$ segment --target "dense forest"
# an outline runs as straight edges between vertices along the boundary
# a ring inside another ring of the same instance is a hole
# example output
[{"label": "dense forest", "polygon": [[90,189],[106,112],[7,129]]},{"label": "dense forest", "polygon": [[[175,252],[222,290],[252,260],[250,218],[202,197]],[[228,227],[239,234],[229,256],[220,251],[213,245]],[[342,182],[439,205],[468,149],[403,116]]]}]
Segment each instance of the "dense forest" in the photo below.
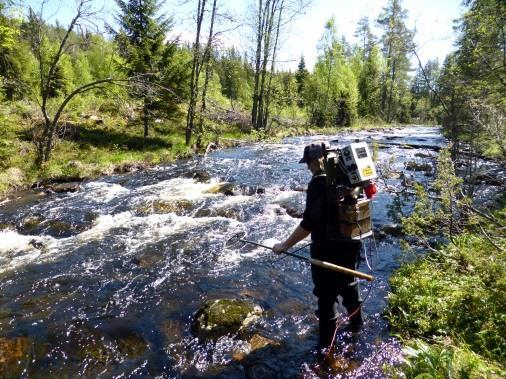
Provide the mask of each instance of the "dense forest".
[{"label": "dense forest", "polygon": [[[456,25],[457,48],[441,63],[436,60],[411,64],[418,56],[413,31],[406,26],[408,15],[400,0],[390,0],[375,20],[361,19],[356,26],[357,43],[353,45],[339,35],[335,19],[331,18],[323,24],[316,63],[310,72],[302,55],[295,72],[279,69],[278,59],[281,36],[286,37],[286,27],[309,6],[302,0],[269,0],[254,3],[249,16],[253,23],[243,27],[250,31],[253,51],[242,51],[222,43],[219,37],[241,22],[228,15],[226,7],[217,1],[200,1],[195,4],[195,40],[190,44],[176,37],[167,39],[174,26],[171,14],[159,14],[159,1],[118,1],[114,22],[98,29],[94,19],[98,16],[91,1],[78,1],[72,19],[66,24],[50,24],[45,19],[44,8],[27,10],[11,1],[1,0],[0,5],[0,97],[5,134],[1,145],[2,169],[19,168],[28,181],[77,171],[61,166],[48,170],[55,148],[57,157],[65,156],[64,150],[75,150],[71,143],[76,141],[79,149],[99,144],[97,139],[108,134],[116,151],[135,150],[135,157],[116,156],[115,160],[163,161],[204,147],[219,134],[236,132],[260,138],[271,135],[297,133],[296,128],[338,128],[364,124],[399,123],[442,124],[450,137],[483,153],[505,156],[503,123],[505,82],[504,2],[498,1],[464,1],[468,9]],[[34,163],[31,168],[19,161],[19,149]],[[373,35],[372,24],[380,26],[381,36]],[[6,183],[2,177],[2,188],[15,187],[20,183]],[[163,157],[157,153],[161,147],[173,153]],[[80,156],[68,156],[63,160],[83,161]],[[108,159],[97,155],[95,162]]]}]

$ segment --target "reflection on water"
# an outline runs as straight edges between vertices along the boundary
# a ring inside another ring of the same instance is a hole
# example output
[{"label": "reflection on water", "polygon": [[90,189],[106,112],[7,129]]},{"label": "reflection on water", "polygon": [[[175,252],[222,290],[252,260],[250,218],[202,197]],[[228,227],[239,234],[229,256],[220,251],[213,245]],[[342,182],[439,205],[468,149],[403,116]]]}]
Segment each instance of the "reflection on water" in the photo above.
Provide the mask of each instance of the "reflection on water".
[{"label": "reflection on water", "polygon": [[[23,196],[0,206],[0,321],[0,346],[8,347],[22,363],[10,367],[11,372],[36,377],[60,376],[111,377],[316,377],[326,376],[366,378],[387,376],[381,369],[386,364],[397,365],[401,356],[399,344],[389,336],[387,322],[381,317],[390,274],[397,266],[396,259],[400,251],[398,242],[393,236],[377,242],[367,241],[365,253],[377,279],[370,288],[367,282],[361,287],[364,294],[370,291],[364,306],[366,321],[362,332],[352,337],[344,330],[338,334],[336,358],[326,367],[318,366],[312,351],[317,341],[315,306],[309,268],[304,262],[288,258],[277,261],[268,250],[250,246],[229,247],[225,243],[238,232],[246,233],[248,239],[271,245],[286,237],[297,224],[304,205],[304,194],[299,190],[306,186],[309,176],[305,168],[297,163],[306,144],[322,137],[288,138],[283,144],[258,144],[210,153],[205,161],[196,158],[128,175],[107,177],[86,184],[76,193]],[[207,299],[245,299],[260,305],[265,311],[263,317],[246,331],[212,340],[201,340],[190,333],[193,316]],[[444,143],[437,129],[411,128],[396,131],[396,143],[421,144],[424,148],[407,150],[393,144],[379,150],[379,160],[383,163],[396,156],[389,170],[401,172],[405,164],[429,145],[440,146]],[[383,190],[373,204],[373,220],[376,225],[395,222],[398,214],[410,207],[409,199],[398,200]],[[332,137],[343,143],[357,138],[385,140],[384,132],[362,132]],[[380,181],[380,190],[388,186],[399,186],[400,177]],[[414,180],[428,180],[422,173],[410,172]],[[360,270],[368,271],[364,262]]]}]

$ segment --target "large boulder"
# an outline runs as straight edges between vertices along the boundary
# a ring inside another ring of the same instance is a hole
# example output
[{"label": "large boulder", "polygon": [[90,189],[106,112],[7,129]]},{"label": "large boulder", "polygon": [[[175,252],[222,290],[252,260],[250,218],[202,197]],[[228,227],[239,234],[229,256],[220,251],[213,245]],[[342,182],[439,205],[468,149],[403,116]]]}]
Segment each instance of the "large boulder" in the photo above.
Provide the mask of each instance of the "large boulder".
[{"label": "large boulder", "polygon": [[242,300],[219,299],[206,301],[203,307],[196,313],[193,325],[193,330],[196,335],[203,337],[207,337],[216,338],[228,334],[236,333],[240,330],[248,326],[259,318],[263,312],[262,308],[258,305]]}]

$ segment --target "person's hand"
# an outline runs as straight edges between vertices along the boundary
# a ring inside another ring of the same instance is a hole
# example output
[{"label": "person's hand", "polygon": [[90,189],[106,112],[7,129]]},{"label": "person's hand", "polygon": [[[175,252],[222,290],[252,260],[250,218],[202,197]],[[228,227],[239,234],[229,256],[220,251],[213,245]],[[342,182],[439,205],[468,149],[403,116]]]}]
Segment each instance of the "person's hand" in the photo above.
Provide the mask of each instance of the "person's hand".
[{"label": "person's hand", "polygon": [[277,254],[282,254],[280,253],[285,252],[289,249],[288,248],[284,243],[276,243],[272,248],[273,252]]}]

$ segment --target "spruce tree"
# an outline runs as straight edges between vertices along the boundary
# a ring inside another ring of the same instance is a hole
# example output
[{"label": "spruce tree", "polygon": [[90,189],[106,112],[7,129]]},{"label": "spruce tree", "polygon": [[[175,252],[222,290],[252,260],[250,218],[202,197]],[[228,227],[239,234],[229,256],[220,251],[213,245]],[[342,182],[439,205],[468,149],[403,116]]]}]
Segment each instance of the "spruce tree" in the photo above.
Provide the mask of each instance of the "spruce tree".
[{"label": "spruce tree", "polygon": [[298,95],[297,104],[300,108],[304,107],[304,97],[306,81],[309,74],[308,69],[307,71],[304,56],[301,56],[296,73],[295,74],[295,78],[297,85],[297,93]]},{"label": "spruce tree", "polygon": [[406,26],[405,21],[407,18],[407,11],[401,7],[401,0],[389,0],[387,6],[383,10],[377,21],[379,25],[384,31],[381,41],[383,45],[383,52],[386,58],[386,71],[382,85],[381,109],[385,120],[389,123],[395,119],[402,121],[406,121],[407,100],[409,100],[408,82],[409,80],[408,73],[410,69],[410,64],[408,55],[412,48],[412,33]]},{"label": "spruce tree", "polygon": [[[159,112],[169,113],[174,111],[174,103],[178,102],[179,98],[173,84],[178,82],[170,72],[169,68],[177,49],[174,42],[165,42],[167,34],[171,29],[171,20],[156,15],[161,7],[161,2],[154,0],[115,0],[121,11],[116,15],[116,20],[120,28],[117,32],[111,28],[118,46],[119,54],[122,59],[118,62],[121,70],[132,80],[131,95],[142,100],[142,118],[144,129],[144,137],[148,137],[149,129],[149,120]],[[164,99],[164,93],[173,94],[167,103]],[[167,83],[170,76],[171,81]]]}]

